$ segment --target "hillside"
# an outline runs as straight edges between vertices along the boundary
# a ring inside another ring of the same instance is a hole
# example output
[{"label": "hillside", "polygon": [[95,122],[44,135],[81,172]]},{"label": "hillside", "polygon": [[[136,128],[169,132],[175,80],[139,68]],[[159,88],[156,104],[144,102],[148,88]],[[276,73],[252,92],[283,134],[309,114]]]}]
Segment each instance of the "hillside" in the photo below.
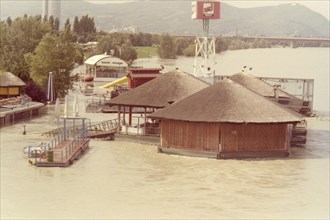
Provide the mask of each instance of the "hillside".
[{"label": "hillside", "polygon": [[[62,25],[68,17],[72,23],[75,16],[80,17],[87,14],[95,18],[95,22],[98,30],[111,31],[117,30],[122,31],[127,29],[142,32],[161,33],[166,32],[171,34],[184,35],[191,35],[202,34],[202,21],[195,21],[191,20],[191,1],[146,1],[130,2],[119,4],[94,4],[84,1],[67,1],[62,1]],[[300,4],[284,4],[277,6],[273,6],[253,8],[237,8],[221,2],[221,19],[219,20],[210,22],[211,34],[220,35],[234,35],[237,29],[239,35],[261,36],[259,35],[274,36],[329,37],[329,20],[321,15]],[[13,18],[26,14],[33,15],[41,14],[41,1],[17,1],[1,0],[1,16],[2,20],[6,19],[9,15]]]}]

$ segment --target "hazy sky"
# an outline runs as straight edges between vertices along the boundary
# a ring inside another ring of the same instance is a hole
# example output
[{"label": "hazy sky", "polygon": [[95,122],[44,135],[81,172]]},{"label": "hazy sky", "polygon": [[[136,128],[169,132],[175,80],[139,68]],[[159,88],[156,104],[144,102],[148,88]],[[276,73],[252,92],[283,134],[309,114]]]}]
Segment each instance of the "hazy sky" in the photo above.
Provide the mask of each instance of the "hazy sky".
[{"label": "hazy sky", "polygon": [[[284,0],[275,1],[267,0],[257,0],[259,1],[253,0],[225,0],[219,2],[226,2],[226,3],[236,7],[245,8],[254,7],[269,6],[282,4],[293,3],[298,3],[304,5],[317,12],[323,15],[327,18],[330,19],[330,0],[294,0],[290,1]],[[126,1],[104,0],[89,0],[87,1],[101,3],[112,2],[121,3],[128,2]]]},{"label": "hazy sky", "polygon": [[270,0],[258,1],[248,0],[242,1],[230,0],[228,1],[222,1],[234,6],[243,8],[254,7],[266,6],[283,4],[292,3],[298,3],[304,5],[317,12],[323,15],[327,18],[329,19],[330,17],[330,0],[305,0],[285,1],[268,1]]}]

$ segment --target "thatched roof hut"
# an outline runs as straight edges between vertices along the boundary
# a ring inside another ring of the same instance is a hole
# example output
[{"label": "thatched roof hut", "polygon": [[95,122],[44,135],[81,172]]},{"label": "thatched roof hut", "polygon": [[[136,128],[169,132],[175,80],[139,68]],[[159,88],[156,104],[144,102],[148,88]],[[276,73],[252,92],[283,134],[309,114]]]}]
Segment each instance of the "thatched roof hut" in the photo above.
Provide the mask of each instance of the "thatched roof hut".
[{"label": "thatched roof hut", "polygon": [[0,86],[3,87],[9,87],[18,86],[22,86],[26,85],[20,78],[9,72],[0,72]]},{"label": "thatched roof hut", "polygon": [[132,125],[132,113],[133,109],[136,113],[140,108],[140,112],[144,113],[144,125],[146,125],[146,114],[155,111],[155,109],[162,108],[170,105],[185,98],[190,95],[203,89],[209,86],[209,84],[201,80],[196,78],[190,74],[177,69],[161,75],[154,79],[140,86],[122,94],[109,101],[110,105],[114,105],[118,106],[118,119],[120,122],[120,114],[123,108],[124,110],[124,119],[125,115],[126,108],[129,108],[129,116],[128,125]]},{"label": "thatched roof hut", "polygon": [[308,108],[308,104],[303,102],[303,100],[296,97],[284,91],[279,88],[274,88],[274,86],[248,73],[243,72],[239,72],[239,73],[233,75],[228,78],[231,79],[231,80],[242,85],[243,86],[257,93],[262,96],[266,97],[272,100],[284,105],[289,108],[299,113],[304,114],[310,111],[310,109],[305,109]]},{"label": "thatched roof hut", "polygon": [[21,92],[21,87],[26,85],[20,78],[9,72],[0,72],[0,97],[5,98],[15,96],[19,96]]},{"label": "thatched roof hut", "polygon": [[191,75],[180,70],[177,69],[166,73],[134,89],[120,95],[121,96],[116,97],[110,101],[110,104],[143,107],[148,107],[161,108],[165,107],[186,97],[196,92],[209,86],[209,84]]},{"label": "thatched roof hut", "polygon": [[289,144],[290,133],[289,124],[301,122],[301,118],[285,108],[228,79],[226,79],[218,83],[196,93],[179,102],[153,113],[149,117],[161,120],[161,143],[160,150],[165,151],[179,153],[186,153],[197,152],[203,154],[209,154],[219,158],[242,157],[271,156],[286,156],[289,152],[290,142]]}]

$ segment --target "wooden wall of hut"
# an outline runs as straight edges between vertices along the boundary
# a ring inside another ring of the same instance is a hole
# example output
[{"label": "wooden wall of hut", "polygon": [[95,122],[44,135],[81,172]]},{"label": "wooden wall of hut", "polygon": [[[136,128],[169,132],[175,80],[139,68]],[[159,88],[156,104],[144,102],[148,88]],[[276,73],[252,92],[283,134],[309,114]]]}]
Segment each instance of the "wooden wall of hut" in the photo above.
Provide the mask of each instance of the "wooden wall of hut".
[{"label": "wooden wall of hut", "polygon": [[218,152],[219,142],[219,123],[190,122],[170,120],[161,120],[161,131],[162,147],[171,147],[181,149],[201,151],[214,152]]},{"label": "wooden wall of hut", "polygon": [[13,86],[11,87],[0,87],[0,97],[5,98],[9,97],[18,96],[20,95],[20,87],[18,86]]},{"label": "wooden wall of hut", "polygon": [[266,124],[245,124],[225,123],[221,123],[221,152],[254,152],[258,151],[281,150],[288,150],[287,131],[287,124],[278,123]]},{"label": "wooden wall of hut", "polygon": [[289,151],[288,132],[288,125],[284,123],[252,124],[222,123],[192,122],[169,120],[161,120],[161,147],[167,147],[186,150],[189,150],[221,153],[232,152],[265,152],[280,151],[287,152]]}]

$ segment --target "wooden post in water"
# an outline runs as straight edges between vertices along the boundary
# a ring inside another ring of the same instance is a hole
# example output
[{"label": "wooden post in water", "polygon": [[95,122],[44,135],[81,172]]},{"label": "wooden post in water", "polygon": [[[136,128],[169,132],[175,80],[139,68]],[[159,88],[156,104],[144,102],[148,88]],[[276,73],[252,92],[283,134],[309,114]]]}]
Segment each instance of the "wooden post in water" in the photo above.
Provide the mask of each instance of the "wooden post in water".
[{"label": "wooden post in water", "polygon": [[147,126],[146,125],[147,121],[146,116],[146,107],[144,107],[144,135],[146,135],[146,130]]},{"label": "wooden post in water", "polygon": [[117,130],[118,134],[120,131],[120,127],[121,125],[120,120],[121,118],[120,113],[121,109],[121,105],[118,105],[118,117]]},{"label": "wooden post in water", "polygon": [[129,106],[129,126],[133,125],[132,124],[132,106]]}]

